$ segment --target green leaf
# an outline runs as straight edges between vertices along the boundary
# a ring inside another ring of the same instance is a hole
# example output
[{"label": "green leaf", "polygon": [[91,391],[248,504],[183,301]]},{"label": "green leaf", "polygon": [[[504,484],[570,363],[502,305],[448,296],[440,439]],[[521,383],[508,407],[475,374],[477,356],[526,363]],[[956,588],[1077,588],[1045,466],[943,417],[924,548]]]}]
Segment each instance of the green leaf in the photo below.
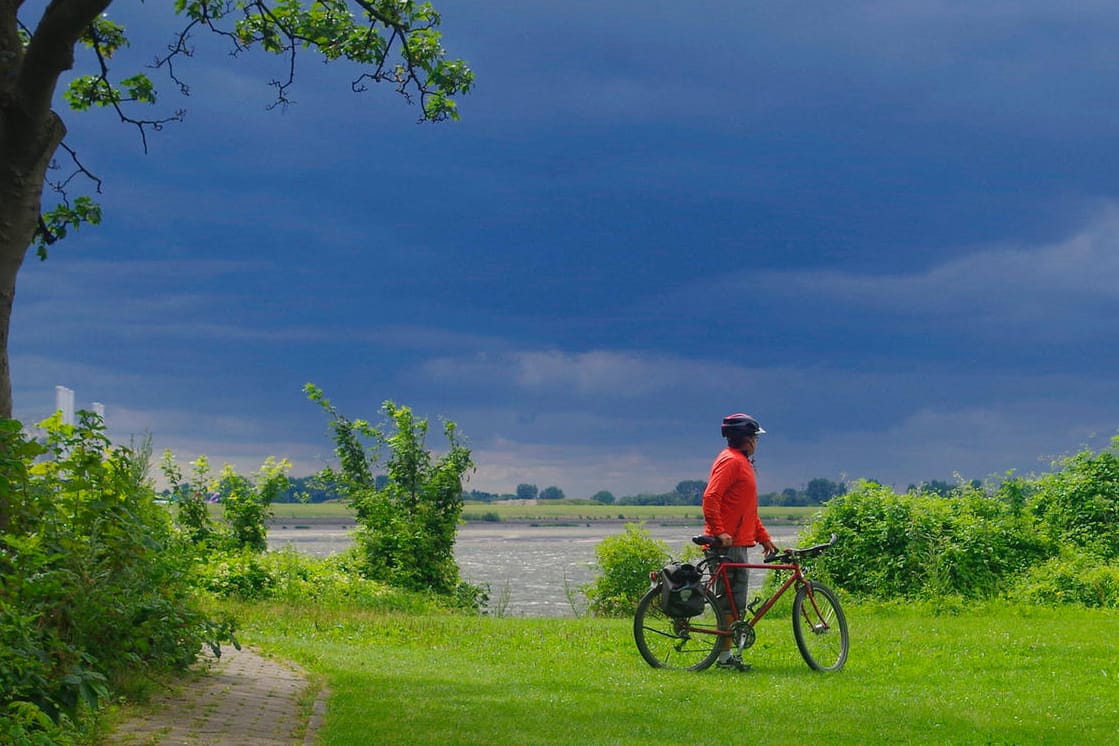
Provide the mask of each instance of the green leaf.
[{"label": "green leaf", "polygon": [[76,230],[84,223],[95,225],[99,224],[102,218],[101,207],[88,196],[82,196],[75,199],[72,205],[64,203],[58,205],[43,214],[42,219],[49,233],[45,235],[41,232],[36,235],[36,254],[42,260],[47,259],[47,245],[67,236],[71,229]]},{"label": "green leaf", "polygon": [[156,101],[155,92],[153,84],[147,75],[141,73],[121,81],[121,85],[133,101],[154,104]]}]

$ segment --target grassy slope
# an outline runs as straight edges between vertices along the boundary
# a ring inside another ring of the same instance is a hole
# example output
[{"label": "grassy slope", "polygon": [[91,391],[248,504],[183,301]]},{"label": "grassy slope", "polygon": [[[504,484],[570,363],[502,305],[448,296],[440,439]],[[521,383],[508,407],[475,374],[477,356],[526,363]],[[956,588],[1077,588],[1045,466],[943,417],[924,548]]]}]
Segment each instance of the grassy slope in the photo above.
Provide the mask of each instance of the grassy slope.
[{"label": "grassy slope", "polygon": [[1114,612],[1008,608],[993,605],[937,617],[926,609],[861,606],[847,609],[854,643],[847,668],[837,675],[811,672],[796,652],[787,615],[762,622],[757,645],[747,654],[755,669],[747,675],[713,670],[697,674],[647,668],[633,646],[629,620],[492,618],[376,615],[359,612],[262,606],[242,607],[244,638],[325,675],[332,693],[322,744],[363,744],[375,732],[377,743],[512,744],[571,744],[690,743],[733,740],[848,743],[1111,743],[1119,721],[1119,671],[1113,634],[1119,618]]}]

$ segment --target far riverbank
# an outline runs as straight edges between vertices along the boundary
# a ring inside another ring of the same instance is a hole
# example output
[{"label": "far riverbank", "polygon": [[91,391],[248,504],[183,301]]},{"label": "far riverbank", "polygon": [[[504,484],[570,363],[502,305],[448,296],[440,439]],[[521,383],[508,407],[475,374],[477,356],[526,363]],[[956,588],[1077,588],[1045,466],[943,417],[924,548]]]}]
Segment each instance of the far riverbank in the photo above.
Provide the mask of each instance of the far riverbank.
[{"label": "far riverbank", "polygon": [[[466,524],[487,523],[538,523],[542,525],[583,524],[622,525],[635,522],[659,525],[702,523],[702,513],[699,506],[648,506],[587,504],[560,502],[535,502],[519,501],[511,503],[468,503],[463,507],[462,518]],[[353,511],[342,502],[310,504],[292,503],[273,504],[270,525],[321,525],[338,522],[353,524]],[[762,506],[759,510],[762,520],[768,525],[801,525],[808,522],[819,507],[786,507]]]}]

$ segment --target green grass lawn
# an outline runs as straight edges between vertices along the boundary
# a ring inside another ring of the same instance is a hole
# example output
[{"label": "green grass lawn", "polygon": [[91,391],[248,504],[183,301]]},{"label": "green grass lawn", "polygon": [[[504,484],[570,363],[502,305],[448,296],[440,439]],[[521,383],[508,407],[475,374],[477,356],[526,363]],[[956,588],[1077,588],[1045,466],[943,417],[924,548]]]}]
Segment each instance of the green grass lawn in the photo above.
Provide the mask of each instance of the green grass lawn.
[{"label": "green grass lawn", "polygon": [[675,744],[711,742],[830,743],[1104,744],[1114,742],[1119,726],[1119,613],[1076,609],[1015,608],[992,604],[936,615],[927,607],[847,606],[852,646],[847,668],[831,675],[811,671],[797,653],[786,612],[761,623],[757,643],[746,655],[754,670],[745,674],[714,670],[698,673],[653,670],[643,663],[631,639],[630,620],[558,619],[388,615],[343,609],[250,605],[235,607],[243,622],[242,639],[295,661],[324,678],[331,692],[321,744]]}]

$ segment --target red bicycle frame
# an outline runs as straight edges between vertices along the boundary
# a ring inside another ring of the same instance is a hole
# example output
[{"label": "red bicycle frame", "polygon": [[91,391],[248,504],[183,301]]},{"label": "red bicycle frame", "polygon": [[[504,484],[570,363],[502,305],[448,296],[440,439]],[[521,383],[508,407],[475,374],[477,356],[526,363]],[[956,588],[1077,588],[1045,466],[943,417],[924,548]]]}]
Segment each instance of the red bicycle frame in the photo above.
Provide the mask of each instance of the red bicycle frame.
[{"label": "red bicycle frame", "polygon": [[[743,620],[752,627],[768,613],[786,591],[799,584],[807,584],[799,563],[745,563],[726,561],[721,561],[704,584],[716,596],[716,587],[721,581],[730,612],[734,621]],[[737,605],[727,573],[729,569],[740,569],[773,571],[788,570],[793,572],[770,597],[755,612],[748,603],[746,609],[753,614],[749,619],[745,619]],[[692,631],[705,632],[722,636],[729,636],[733,634],[729,628],[725,630],[708,629],[692,626]],[[717,557],[708,558],[708,567]]]}]

